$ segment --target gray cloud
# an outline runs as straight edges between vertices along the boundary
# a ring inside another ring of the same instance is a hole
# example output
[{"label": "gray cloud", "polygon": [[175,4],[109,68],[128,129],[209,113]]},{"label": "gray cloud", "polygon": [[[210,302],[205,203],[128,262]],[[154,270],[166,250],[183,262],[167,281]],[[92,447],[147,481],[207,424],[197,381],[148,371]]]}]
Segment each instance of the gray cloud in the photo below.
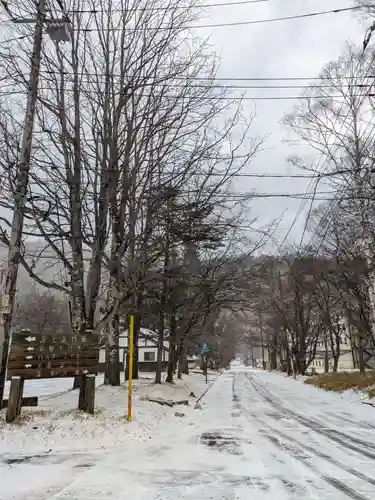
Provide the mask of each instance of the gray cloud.
[{"label": "gray cloud", "polygon": [[[314,77],[327,62],[338,57],[343,50],[345,42],[349,39],[358,44],[362,43],[365,28],[360,24],[358,14],[354,12],[345,12],[325,16],[245,26],[211,28],[207,30],[199,30],[200,34],[211,33],[211,41],[222,56],[219,75],[223,77],[288,77],[293,76]],[[264,153],[260,153],[249,169],[248,172],[291,173],[291,167],[286,164],[287,156],[305,150],[282,143],[287,137],[287,132],[280,123],[281,118],[293,108],[293,101],[256,101],[257,117],[253,133],[269,134]],[[268,2],[242,6],[222,7],[207,9],[208,16],[200,22],[215,23],[224,23],[287,16],[350,7],[351,3],[340,0],[272,0]],[[283,238],[301,203],[297,200],[273,198],[275,199],[260,199],[252,201],[252,213],[260,218],[262,224],[287,211],[279,228],[279,238]],[[309,182],[304,179],[242,179],[238,186],[241,191],[256,189],[261,192],[304,192]],[[250,89],[245,94],[249,97],[299,95],[299,89],[280,90]],[[305,216],[309,205],[308,203],[290,235],[291,240],[299,240],[305,221]],[[254,103],[250,101],[245,103],[245,109],[250,113],[254,108]]]}]

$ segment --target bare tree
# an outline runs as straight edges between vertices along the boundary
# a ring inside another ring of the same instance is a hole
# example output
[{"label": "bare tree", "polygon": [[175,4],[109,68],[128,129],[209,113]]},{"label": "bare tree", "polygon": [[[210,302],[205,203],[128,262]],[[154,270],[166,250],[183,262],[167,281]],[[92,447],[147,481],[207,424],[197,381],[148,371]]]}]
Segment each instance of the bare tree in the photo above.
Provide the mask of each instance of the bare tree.
[{"label": "bare tree", "polygon": [[65,334],[70,332],[70,322],[67,302],[60,299],[48,292],[41,293],[35,290],[33,290],[26,295],[23,295],[18,299],[13,319],[13,328],[18,329],[30,329],[33,333],[37,333],[50,335],[59,334]]},{"label": "bare tree", "polygon": [[[339,326],[335,320],[337,309],[346,321],[350,332],[350,342],[353,350],[353,358],[358,361],[362,372],[372,365],[374,339],[370,298],[371,278],[372,274],[368,259],[364,255],[363,246],[358,244],[358,218],[355,212],[351,214],[341,203],[336,207],[331,209],[325,219],[324,224],[319,224],[316,228],[316,239],[312,244],[318,244],[320,253],[324,253],[327,259],[330,259],[332,268],[326,279],[329,287],[334,289],[333,294],[335,300],[329,299],[331,306],[331,312],[330,316],[335,332],[336,346],[339,339]],[[321,218],[321,212],[327,213],[327,207],[323,207],[312,219],[313,225],[318,223]]]},{"label": "bare tree", "polygon": [[[368,77],[374,69],[374,51],[371,45],[364,51],[348,44],[341,58],[325,66],[321,73],[321,80],[318,85],[313,85],[306,93],[304,101],[286,119],[286,123],[300,140],[314,148],[319,155],[309,161],[299,158],[291,158],[292,164],[317,173],[315,192],[325,183],[329,186],[328,194],[332,193],[332,201],[323,206],[318,217],[316,212],[311,228],[313,232],[311,243],[315,253],[324,255],[335,263],[334,276],[330,276],[330,281],[341,299],[341,312],[348,316],[362,318],[357,343],[360,353],[362,371],[374,353],[373,330],[373,312],[369,310],[374,308],[374,255],[373,251],[374,233],[374,157],[373,153],[374,137],[374,103],[371,88],[372,82]],[[336,314],[330,314],[325,318],[328,330],[334,325],[330,323]],[[331,344],[336,345],[334,358],[337,354],[337,340]],[[333,337],[338,338],[338,333]]]},{"label": "bare tree", "polygon": [[[165,210],[169,197],[164,194],[171,188],[178,193],[180,205],[197,205],[197,211],[219,202],[210,224],[216,223],[231,204],[224,200],[230,195],[233,176],[248,164],[261,145],[261,141],[252,141],[248,134],[251,121],[246,121],[226,90],[213,85],[218,61],[205,42],[196,40],[189,29],[201,12],[193,0],[181,9],[177,0],[113,1],[96,0],[88,10],[84,0],[72,0],[64,5],[71,21],[71,44],[44,44],[42,57],[43,61],[29,191],[25,212],[27,219],[24,235],[40,238],[40,252],[29,256],[26,243],[20,262],[31,277],[41,285],[70,296],[72,331],[104,331],[107,345],[107,382],[119,384],[118,341],[120,316],[141,310],[148,283],[166,252],[166,233]],[[23,70],[27,60],[29,47],[26,36],[3,50],[1,69],[12,89],[10,99],[3,103],[2,140],[7,145],[7,154],[1,159],[4,199],[1,206],[10,212],[15,194],[10,160],[17,161],[16,147],[21,127],[17,117],[22,104],[17,96],[27,88]],[[47,259],[62,268],[66,279],[47,279],[38,270],[38,263]],[[8,245],[7,218],[3,219],[1,240]],[[178,247],[182,241],[181,234],[174,237],[173,246]],[[19,35],[28,35],[27,28],[19,27]],[[135,339],[137,353],[138,320]]]}]

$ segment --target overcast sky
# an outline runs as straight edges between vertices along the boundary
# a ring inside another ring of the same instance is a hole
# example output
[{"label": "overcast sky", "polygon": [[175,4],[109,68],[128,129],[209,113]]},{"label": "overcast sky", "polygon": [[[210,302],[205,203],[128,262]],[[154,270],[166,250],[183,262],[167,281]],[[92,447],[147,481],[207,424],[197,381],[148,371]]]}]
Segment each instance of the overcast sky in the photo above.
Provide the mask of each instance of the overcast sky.
[{"label": "overcast sky", "polygon": [[[227,84],[307,84],[308,80],[301,82],[250,82],[232,82],[231,78],[315,77],[324,64],[339,57],[348,38],[357,44],[362,44],[366,26],[360,24],[358,12],[352,11],[306,18],[239,26],[227,26],[198,29],[197,34],[210,37],[210,41],[221,56],[221,64],[218,76],[229,79]],[[296,173],[286,161],[287,157],[302,150],[284,143],[288,135],[286,129],[279,123],[283,117],[293,106],[293,100],[245,100],[244,105],[245,112],[251,114],[256,107],[257,117],[253,127],[253,135],[269,135],[263,150],[247,169],[247,173],[262,173],[275,174]],[[352,7],[355,0],[271,0],[240,5],[211,6],[218,3],[240,2],[242,0],[201,0],[207,4],[206,15],[197,24],[216,24],[268,19]],[[278,228],[277,238],[282,241],[301,204],[301,200],[282,198],[253,199],[251,203],[253,216],[259,217],[259,226],[264,226],[284,212],[283,218]],[[266,179],[240,178],[237,188],[242,192],[249,192],[254,189],[262,193],[302,193],[306,191],[309,181],[305,179]],[[296,96],[301,92],[297,89],[247,89],[245,97]],[[295,241],[299,242],[309,206],[308,202],[289,235],[289,242]]]},{"label": "overcast sky", "polygon": [[[219,76],[248,78],[259,77],[313,77],[317,75],[324,64],[338,57],[343,50],[346,40],[350,39],[357,44],[362,44],[365,27],[359,21],[358,13],[352,11],[307,18],[243,26],[221,27],[199,30],[200,34],[207,34],[211,32],[211,41],[222,56]],[[253,133],[270,134],[263,151],[255,160],[247,172],[280,173],[295,173],[286,162],[287,155],[298,153],[295,148],[282,142],[287,138],[287,132],[279,122],[285,113],[292,109],[293,101],[274,101],[256,101],[257,118]],[[342,8],[354,6],[350,0],[269,0],[269,1],[244,5],[211,7],[207,9],[207,16],[203,22],[212,23],[227,23],[296,15]],[[265,223],[285,212],[277,237],[282,241],[301,204],[300,200],[274,198],[252,200],[253,214],[260,217],[260,222]],[[241,180],[240,186],[241,192],[256,188],[260,192],[304,192],[309,184],[307,179],[260,179],[246,178]],[[257,96],[299,95],[298,89],[282,90],[250,89],[246,91],[248,97]],[[309,204],[309,202],[290,234],[289,242],[298,241],[302,233]],[[254,108],[254,103],[246,100],[245,108],[250,113]],[[204,0],[209,4],[234,0]],[[293,84],[293,82],[272,82],[276,84]],[[242,82],[249,84],[256,82]]]}]

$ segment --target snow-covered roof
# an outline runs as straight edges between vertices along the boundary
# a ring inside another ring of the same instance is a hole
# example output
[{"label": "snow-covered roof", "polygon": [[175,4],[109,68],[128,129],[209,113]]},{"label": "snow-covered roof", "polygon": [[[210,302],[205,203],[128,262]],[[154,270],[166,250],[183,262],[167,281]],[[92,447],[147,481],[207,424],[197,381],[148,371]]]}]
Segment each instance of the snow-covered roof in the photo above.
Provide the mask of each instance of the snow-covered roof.
[{"label": "snow-covered roof", "polygon": [[[138,345],[140,348],[153,347],[157,347],[158,341],[158,333],[150,329],[141,327],[139,336]],[[128,329],[127,329],[120,333],[119,338],[119,349],[127,348],[128,344]],[[163,346],[164,350],[167,351],[169,350],[169,346],[168,339],[164,339]],[[104,343],[101,348],[105,348],[105,343]]]},{"label": "snow-covered roof", "polygon": [[[146,337],[150,337],[157,338],[158,336],[158,332],[152,330],[147,328],[141,327],[140,330],[140,336]],[[126,329],[120,334],[120,338],[123,337],[127,337],[128,335],[128,329]]]}]

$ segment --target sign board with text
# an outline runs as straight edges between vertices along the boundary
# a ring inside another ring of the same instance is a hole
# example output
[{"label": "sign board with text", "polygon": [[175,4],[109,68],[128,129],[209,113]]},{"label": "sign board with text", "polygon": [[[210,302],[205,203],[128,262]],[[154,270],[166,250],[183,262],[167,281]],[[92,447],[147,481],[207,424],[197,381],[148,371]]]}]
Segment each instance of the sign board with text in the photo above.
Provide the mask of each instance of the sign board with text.
[{"label": "sign board with text", "polygon": [[25,379],[71,377],[90,373],[96,375],[99,359],[100,335],[91,333],[75,335],[71,334],[55,335],[34,334],[26,330],[12,334],[8,363],[7,378],[18,377]]}]

